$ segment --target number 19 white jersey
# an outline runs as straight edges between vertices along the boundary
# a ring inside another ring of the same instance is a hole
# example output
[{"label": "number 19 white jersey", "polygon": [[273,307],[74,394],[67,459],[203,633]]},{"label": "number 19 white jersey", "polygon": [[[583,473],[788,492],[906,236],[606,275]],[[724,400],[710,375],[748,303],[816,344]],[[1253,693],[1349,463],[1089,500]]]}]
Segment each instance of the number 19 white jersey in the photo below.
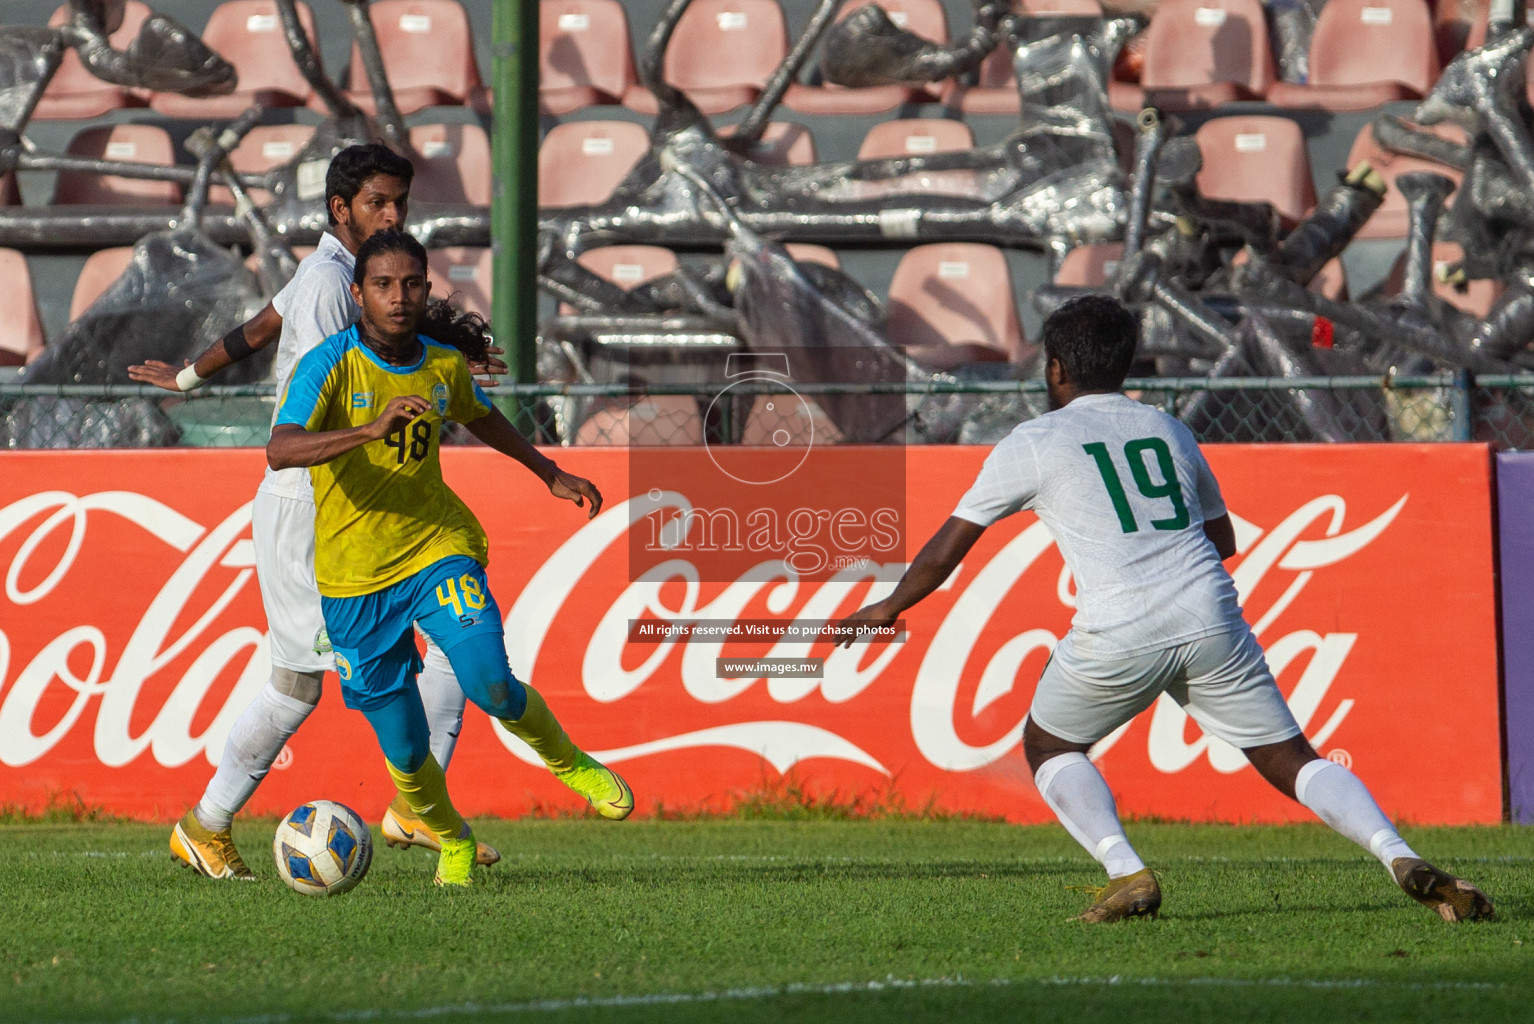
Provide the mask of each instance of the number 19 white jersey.
[{"label": "number 19 white jersey", "polygon": [[1019,425],[995,447],[953,515],[985,527],[1024,508],[1033,511],[1051,532],[1076,583],[1077,611],[1072,623],[1072,643],[1079,656],[1107,659],[1128,657],[1212,634],[1246,628],[1235,588],[1202,524],[1227,513],[1217,484],[1190,431],[1178,420],[1119,393],[1080,396],[1061,409]]}]

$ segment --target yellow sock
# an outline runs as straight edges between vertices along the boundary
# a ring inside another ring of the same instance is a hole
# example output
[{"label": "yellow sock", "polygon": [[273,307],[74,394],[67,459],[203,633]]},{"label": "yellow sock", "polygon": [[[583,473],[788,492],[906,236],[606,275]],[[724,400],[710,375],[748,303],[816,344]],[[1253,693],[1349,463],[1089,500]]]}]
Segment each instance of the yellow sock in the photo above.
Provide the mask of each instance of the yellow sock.
[{"label": "yellow sock", "polygon": [[542,758],[551,771],[559,772],[572,768],[576,765],[579,752],[541,696],[531,685],[524,683],[527,699],[526,707],[521,718],[516,720],[499,719],[500,723],[505,729],[524,741]]},{"label": "yellow sock", "polygon": [[442,840],[458,839],[466,833],[467,825],[453,806],[447,790],[444,772],[433,755],[428,754],[426,760],[415,773],[405,773],[386,760],[386,766],[401,796],[413,814]]}]

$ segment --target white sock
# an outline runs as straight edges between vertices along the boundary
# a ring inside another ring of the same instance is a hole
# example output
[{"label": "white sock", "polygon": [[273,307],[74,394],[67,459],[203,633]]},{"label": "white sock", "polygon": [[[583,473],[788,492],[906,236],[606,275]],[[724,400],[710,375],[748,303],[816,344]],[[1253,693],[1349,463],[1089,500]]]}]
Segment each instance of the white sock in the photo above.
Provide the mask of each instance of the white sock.
[{"label": "white sock", "polygon": [[195,811],[198,821],[214,832],[229,828],[235,814],[246,804],[268,772],[284,746],[316,706],[278,692],[269,681],[256,699],[245,709],[231,730],[218,767]]},{"label": "white sock", "polygon": [[1117,816],[1115,801],[1103,777],[1085,754],[1074,752],[1053,757],[1041,766],[1035,776],[1036,785],[1041,795],[1067,830],[1106,870],[1110,879],[1122,877],[1143,870],[1145,866],[1130,844]]},{"label": "white sock", "polygon": [[1381,810],[1364,784],[1345,767],[1325,759],[1318,758],[1301,767],[1295,781],[1296,798],[1335,831],[1369,851],[1390,871],[1392,862],[1397,858],[1418,856],[1405,842]]},{"label": "white sock", "polygon": [[430,732],[430,748],[444,772],[450,764],[462,725],[466,698],[444,652],[427,637],[423,668],[418,678],[418,686],[423,703]]}]

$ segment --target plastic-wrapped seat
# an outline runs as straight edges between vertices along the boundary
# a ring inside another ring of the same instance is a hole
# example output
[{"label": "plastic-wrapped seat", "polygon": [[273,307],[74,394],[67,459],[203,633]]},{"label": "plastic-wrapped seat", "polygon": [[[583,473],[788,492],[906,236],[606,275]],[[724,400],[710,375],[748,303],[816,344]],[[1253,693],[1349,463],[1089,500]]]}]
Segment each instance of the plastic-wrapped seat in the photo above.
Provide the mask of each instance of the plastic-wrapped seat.
[{"label": "plastic-wrapped seat", "polygon": [[589,106],[619,104],[637,80],[631,46],[629,25],[623,5],[615,0],[540,0],[540,68],[539,91],[540,106],[547,113],[558,116]]},{"label": "plastic-wrapped seat", "polygon": [[1024,336],[1017,310],[1010,272],[1003,252],[995,246],[971,243],[939,243],[917,246],[907,251],[897,266],[889,288],[887,330],[890,341],[904,349],[912,358],[939,370],[974,361],[1020,361],[1033,351]]},{"label": "plastic-wrapped seat", "polygon": [[[660,246],[644,245],[601,246],[588,250],[577,257],[577,262],[587,270],[627,291],[653,279],[674,272],[678,265],[677,255],[671,250]],[[562,303],[560,311],[563,316],[574,313],[574,309]]]},{"label": "plastic-wrapped seat", "polygon": [[130,245],[99,250],[88,257],[77,278],[72,294],[69,310],[69,322],[75,321],[121,276],[133,258],[134,249]]},{"label": "plastic-wrapped seat", "polygon": [[425,202],[458,203],[489,206],[492,198],[492,162],[489,139],[484,129],[474,123],[418,125],[409,129],[410,144],[415,151],[415,174],[411,189],[411,199]]},{"label": "plastic-wrapped seat", "polygon": [[1147,105],[1170,111],[1209,109],[1231,101],[1260,99],[1274,82],[1275,72],[1263,6],[1256,0],[1166,0],[1157,9],[1147,29],[1139,97],[1134,97],[1128,89],[1120,91],[1115,102],[1128,104],[1133,110]]},{"label": "plastic-wrapped seat", "polygon": [[[705,114],[718,114],[755,101],[765,83],[789,52],[785,18],[777,0],[695,0],[678,21],[664,57],[663,79],[682,91]],[[643,113],[657,113],[659,104],[648,90],[637,85],[627,91],[624,104]]]},{"label": "plastic-wrapped seat", "polygon": [[[313,90],[293,60],[274,0],[227,0],[214,8],[201,35],[202,40],[238,70],[237,90],[227,95],[196,98],[173,93],[153,93],[150,106],[166,116],[207,120],[235,117],[255,103],[268,107],[300,107],[313,101]],[[296,7],[301,24],[311,39],[317,39],[313,14],[307,3],[297,0]]]},{"label": "plastic-wrapped seat", "polygon": [[[59,67],[50,81],[32,116],[37,119],[54,120],[93,118],[115,109],[146,106],[147,98],[136,91],[101,80],[90,73],[72,48],[66,51]],[[152,11],[142,0],[129,0],[124,6],[124,14],[121,26],[109,36],[111,47],[119,51],[126,50]],[[55,10],[47,23],[51,26],[67,24],[70,8],[65,4]]]},{"label": "plastic-wrapped seat", "polygon": [[492,250],[487,247],[445,247],[428,249],[428,275],[432,286],[431,293],[434,298],[449,298],[456,293],[455,304],[468,311],[477,312],[488,320],[492,310]]},{"label": "plastic-wrapped seat", "polygon": [[8,313],[0,323],[0,366],[21,366],[42,351],[45,345],[45,336],[36,304],[30,272],[23,254],[14,249],[0,248],[0,302]]},{"label": "plastic-wrapped seat", "polygon": [[[744,156],[755,163],[771,166],[804,166],[817,162],[817,147],[809,128],[796,122],[774,121],[768,123],[761,137]],[[718,130],[721,138],[729,138],[733,133],[734,126],[726,126]]]},{"label": "plastic-wrapped seat", "polygon": [[638,124],[610,121],[566,122],[556,126],[546,135],[539,149],[539,207],[573,206],[598,203],[607,199],[639,160],[649,152],[649,133]]},{"label": "plastic-wrapped seat", "polygon": [[[258,125],[243,137],[238,147],[230,153],[230,162],[235,171],[244,174],[258,174],[287,163],[294,158],[313,134],[314,126],[299,124]],[[229,204],[234,202],[233,195],[226,187],[214,185],[210,191],[210,202]],[[251,189],[252,198],[259,204],[267,201],[271,195],[263,189]]]},{"label": "plastic-wrapped seat", "polygon": [[[1385,151],[1375,141],[1371,125],[1366,124],[1355,138],[1348,155],[1346,167],[1350,169],[1366,160],[1385,180],[1387,189],[1383,202],[1355,236],[1359,239],[1403,238],[1407,234],[1408,214],[1406,201],[1394,182],[1401,175],[1417,171],[1427,171],[1443,175],[1458,183],[1463,179],[1461,171],[1430,160]],[[1460,144],[1467,142],[1466,133],[1457,126],[1449,125],[1423,126],[1435,134]]]},{"label": "plastic-wrapped seat", "polygon": [[[138,179],[76,171],[62,171],[57,176],[51,202],[55,205],[180,205],[183,197],[182,186],[176,182]],[[86,128],[75,135],[66,146],[65,153],[70,156],[167,166],[175,164],[173,141],[166,130],[154,125],[120,124]]]},{"label": "plastic-wrapped seat", "polygon": [[[858,154],[859,159],[912,156],[972,149],[974,145],[973,135],[968,125],[956,120],[914,118],[891,120],[877,124],[866,134]],[[976,196],[981,188],[981,172],[965,169],[914,172],[911,190],[937,195]]]},{"label": "plastic-wrapped seat", "polygon": [[[467,13],[458,0],[374,0],[368,8],[395,103],[402,114],[409,114],[428,107],[465,105],[482,86]],[[360,52],[354,44],[348,68],[346,89],[348,97],[366,112],[376,114],[376,105],[361,62]]]},{"label": "plastic-wrapped seat", "polygon": [[[977,70],[975,85],[967,86],[952,83],[945,87],[943,97],[944,106],[970,114],[1019,114],[1021,109],[1020,96],[1011,52],[1007,46],[1000,45],[986,57]],[[1031,18],[1085,17],[1102,18],[1103,12],[1098,0],[1013,0],[1012,7],[1014,12]]]},{"label": "plastic-wrapped seat", "polygon": [[1309,52],[1309,82],[1304,85],[1276,81],[1268,91],[1268,100],[1278,106],[1293,108],[1318,108],[1333,111],[1365,110],[1389,102],[1424,97],[1438,77],[1439,68],[1431,14],[1424,0],[1328,0],[1316,21]]},{"label": "plastic-wrapped seat", "polygon": [[1267,201],[1292,225],[1316,204],[1314,181],[1303,133],[1296,122],[1280,116],[1226,116],[1207,121],[1194,133],[1204,162],[1196,180],[1200,193],[1208,198],[1247,202]]},{"label": "plastic-wrapped seat", "polygon": [[[795,111],[811,114],[876,114],[909,104],[937,101],[944,85],[941,81],[928,86],[886,85],[850,88],[827,82],[819,85],[792,84],[784,96],[784,104]],[[935,43],[947,46],[949,39],[946,11],[940,0],[851,0],[839,11],[838,20],[842,20],[858,8],[874,3],[883,8],[896,26]]]},{"label": "plastic-wrapped seat", "polygon": [[[1434,241],[1431,250],[1433,273],[1431,287],[1433,294],[1445,302],[1474,317],[1484,318],[1505,289],[1502,281],[1493,279],[1478,279],[1467,282],[1464,292],[1438,278],[1444,268],[1459,263],[1464,257],[1464,250],[1458,243],[1447,241]],[[1389,296],[1399,295],[1403,289],[1406,258],[1404,250],[1394,264],[1381,288],[1383,294]]]}]

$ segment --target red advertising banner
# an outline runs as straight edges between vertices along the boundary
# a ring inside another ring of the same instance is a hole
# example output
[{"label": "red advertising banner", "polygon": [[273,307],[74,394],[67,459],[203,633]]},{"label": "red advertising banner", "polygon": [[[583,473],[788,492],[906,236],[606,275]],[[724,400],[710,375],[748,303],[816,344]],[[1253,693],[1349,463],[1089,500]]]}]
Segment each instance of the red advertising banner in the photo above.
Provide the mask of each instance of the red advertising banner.
[{"label": "red advertising banner", "polygon": [[[640,813],[721,805],[790,773],[814,792],[888,795],[1025,822],[1050,820],[1021,755],[1020,732],[1038,674],[1073,613],[1072,585],[1047,531],[1028,513],[992,527],[944,588],[907,613],[905,642],[843,648],[793,633],[630,640],[635,621],[818,623],[848,613],[900,576],[874,520],[857,520],[871,557],[797,577],[777,563],[723,579],[698,573],[683,544],[673,558],[632,562],[633,536],[688,505],[679,491],[635,488],[625,450],[559,450],[560,464],[597,482],[608,502],[597,519],[549,497],[524,470],[485,450],[453,449],[443,455],[448,478],[491,535],[490,580],[505,618],[513,668],[540,688],[578,743],[630,779]],[[263,454],[250,451],[9,453],[0,458],[0,803],[36,808],[70,794],[114,812],[170,820],[198,798],[234,720],[267,680],[265,622],[254,577],[249,518]],[[1488,450],[1470,445],[1217,446],[1207,451],[1237,525],[1239,552],[1229,563],[1251,622],[1297,718],[1322,754],[1353,767],[1391,815],[1411,822],[1458,824],[1502,819]],[[1306,821],[1309,812],[1273,792],[1231,747],[1206,737],[1168,697],[1094,752],[1125,813],[1201,820]],[[282,812],[307,799],[336,798],[374,817],[392,794],[371,730],[327,680],[327,694],[251,803],[255,812]],[[458,804],[468,814],[515,815],[576,804],[519,743],[471,707],[448,778]],[[931,448],[906,452],[905,539],[909,556],[946,518],[984,460],[985,448]],[[720,660],[824,658],[820,676],[731,677]],[[852,480],[867,470],[869,448],[817,449],[820,471]],[[698,449],[644,458],[699,458]]]}]

